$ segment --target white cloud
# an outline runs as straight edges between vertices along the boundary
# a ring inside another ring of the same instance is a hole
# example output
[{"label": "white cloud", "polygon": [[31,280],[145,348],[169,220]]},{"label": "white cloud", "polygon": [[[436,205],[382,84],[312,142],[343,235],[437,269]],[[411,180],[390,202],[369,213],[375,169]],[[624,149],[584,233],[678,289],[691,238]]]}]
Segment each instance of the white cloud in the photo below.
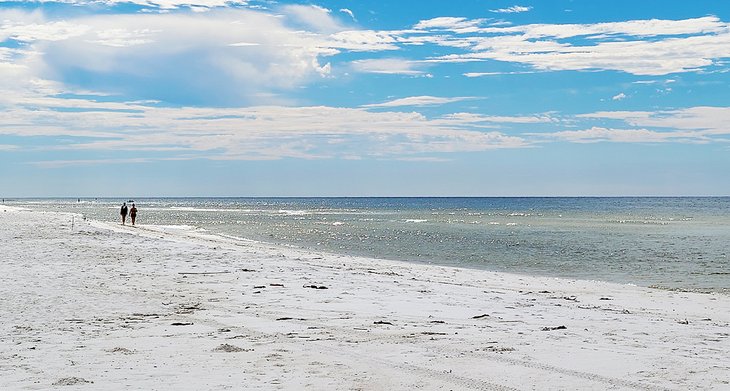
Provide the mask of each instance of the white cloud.
[{"label": "white cloud", "polygon": [[[12,135],[18,137],[47,136],[50,144],[33,148],[85,151],[103,151],[112,150],[129,155],[119,159],[136,159],[139,152],[145,152],[145,159],[188,159],[195,158],[237,160],[278,159],[287,157],[313,159],[319,158],[377,156],[388,159],[418,157],[424,154],[481,151],[500,148],[518,148],[530,146],[524,139],[492,130],[482,124],[449,117],[429,119],[415,112],[371,112],[367,110],[327,107],[294,107],[266,106],[224,109],[220,108],[174,108],[150,106],[138,103],[103,102],[81,99],[70,100],[51,97],[40,97],[6,105],[0,123],[0,135]],[[84,161],[73,159],[59,164],[78,164]],[[57,136],[63,139],[63,143],[55,142]]]},{"label": "white cloud", "polygon": [[339,10],[339,11],[348,15],[354,20],[356,20],[354,13],[349,9],[345,8],[343,8]]},{"label": "white cloud", "polygon": [[676,82],[676,80],[672,79],[667,79],[665,80],[641,80],[632,82],[632,84],[649,84],[647,85],[656,84],[670,84]]},{"label": "white cloud", "polygon": [[364,105],[363,107],[389,107],[412,106],[430,106],[441,105],[475,98],[467,97],[454,97],[450,98],[427,96],[415,96],[413,97],[409,97],[397,99],[381,103]]},{"label": "white cloud", "polygon": [[579,115],[578,118],[597,118],[621,120],[632,126],[643,127],[671,129],[691,130],[705,136],[730,135],[730,127],[727,120],[730,116],[730,107],[719,107],[700,106],[682,109],[652,112],[642,111],[622,111],[600,112]]},{"label": "white cloud", "polygon": [[[682,20],[645,20],[608,23],[559,25],[537,24],[505,27],[493,26],[482,27],[486,20],[455,17],[440,17],[418,22],[412,30],[375,31],[353,29],[341,24],[328,9],[315,6],[291,5],[279,7],[276,12],[233,9],[215,9],[221,1],[197,1],[196,4],[214,9],[202,14],[183,13],[118,15],[106,14],[48,21],[42,12],[0,11],[0,39],[21,41],[29,44],[20,49],[0,49],[0,66],[17,73],[21,69],[34,79],[85,79],[63,77],[72,72],[89,72],[99,82],[95,87],[104,93],[121,93],[138,90],[152,90],[154,86],[186,86],[189,95],[205,100],[213,95],[224,104],[255,102],[262,96],[271,97],[263,103],[285,103],[276,93],[301,86],[319,78],[337,76],[337,60],[328,58],[346,52],[397,51],[412,45],[435,45],[449,49],[453,53],[433,58],[365,58],[348,64],[355,72],[393,74],[430,77],[426,70],[430,63],[502,61],[530,67],[530,71],[508,72],[467,72],[463,76],[470,77],[564,70],[616,70],[641,75],[659,75],[700,70],[730,56],[730,27],[715,16]],[[182,1],[171,0],[161,6],[180,6]],[[93,86],[80,83],[72,88],[90,90]],[[568,41],[573,37],[583,37],[581,45]],[[165,96],[151,96],[164,101]]]},{"label": "white cloud", "polygon": [[235,42],[237,43],[232,43],[228,45],[231,46],[238,47],[255,46],[260,46],[261,44],[262,43],[250,42]]},{"label": "white cloud", "polygon": [[624,122],[628,128],[615,128],[593,127],[585,130],[565,131],[550,133],[533,133],[526,135],[581,143],[598,142],[655,143],[664,143],[668,142],[701,144],[714,142],[729,143],[730,129],[727,125],[727,118],[730,118],[730,107],[704,107],[700,106],[682,109],[652,112],[644,111],[622,111],[600,112],[577,115],[575,119],[604,119]]},{"label": "white cloud", "polygon": [[[54,3],[67,4],[79,6],[97,6],[101,4],[108,6],[116,6],[122,4],[132,4],[158,10],[173,10],[183,8],[190,8],[197,12],[203,9],[209,9],[236,6],[246,6],[249,1],[241,0],[9,0],[10,2],[27,3]],[[257,8],[253,6],[250,8]]]},{"label": "white cloud", "polygon": [[508,75],[530,74],[539,73],[535,71],[514,71],[512,72],[472,72],[464,73],[463,76],[470,78],[489,76]]},{"label": "white cloud", "polygon": [[418,68],[424,66],[413,61],[402,59],[388,58],[386,59],[358,60],[353,62],[352,65],[355,70],[359,72],[374,73],[412,75],[423,75],[426,73]]},{"label": "white cloud", "polygon": [[[681,20],[640,20],[620,22],[589,24],[537,24],[507,27],[478,27],[478,21],[459,18],[452,20],[423,21],[416,25],[437,26],[457,32],[458,28],[470,25],[471,37],[451,37],[442,35],[430,38],[429,42],[447,47],[466,49],[466,53],[456,53],[429,59],[438,62],[466,62],[494,60],[528,65],[540,70],[616,70],[639,75],[664,75],[673,73],[697,71],[710,66],[720,59],[730,57],[730,26],[713,16]],[[582,36],[584,43],[571,43],[569,39]],[[424,41],[424,37],[418,37],[418,41]],[[480,72],[471,72],[474,76]]]},{"label": "white cloud", "polygon": [[[433,154],[483,151],[501,148],[525,148],[538,141],[565,141],[577,143],[611,142],[632,143],[705,143],[723,141],[719,137],[730,134],[726,119],[730,116],[730,107],[697,107],[680,110],[656,112],[598,112],[560,119],[550,113],[526,116],[494,116],[471,113],[456,113],[430,119],[416,112],[370,112],[366,108],[302,107],[263,106],[234,108],[171,108],[145,102],[111,102],[35,95],[21,99],[0,101],[4,114],[0,120],[0,135],[12,135],[18,137],[45,136],[49,144],[32,147],[57,150],[98,151],[114,150],[126,156],[112,161],[75,159],[37,163],[46,167],[85,164],[124,163],[172,159],[252,160],[290,158],[306,159],[380,157],[386,159],[412,159],[431,158]],[[624,121],[627,126],[639,128],[601,127],[512,136],[496,130],[511,125],[549,124],[553,127],[576,121],[606,119]],[[394,107],[441,104],[470,98],[465,97],[447,98],[422,96],[398,99],[368,107]],[[135,154],[145,152],[143,161]],[[64,141],[60,144],[55,141],[58,136]]]},{"label": "white cloud", "polygon": [[597,127],[593,127],[589,129],[580,130],[561,131],[552,133],[534,134],[531,135],[542,137],[558,139],[570,142],[577,143],[614,142],[625,143],[657,143],[674,142],[697,143],[706,143],[712,140],[700,133],[684,131],[657,131],[645,129],[616,129]]},{"label": "white cloud", "polygon": [[627,96],[623,92],[616,95],[611,98],[612,100],[617,101],[625,99]]},{"label": "white cloud", "polygon": [[[308,158],[379,156],[384,158],[423,159],[423,154],[528,147],[536,140],[563,140],[573,142],[714,142],[729,134],[730,107],[701,107],[659,112],[607,112],[583,114],[567,119],[548,114],[509,116],[457,113],[429,119],[418,113],[367,109],[442,105],[471,97],[412,96],[350,109],[327,107],[284,107],[279,91],[297,88],[319,78],[332,76],[339,52],[357,52],[360,59],[349,64],[357,72],[424,76],[431,63],[496,60],[528,65],[531,71],[463,73],[467,77],[530,73],[553,70],[611,69],[638,74],[656,75],[700,69],[730,55],[730,27],[715,17],[670,21],[639,21],[578,25],[531,25],[507,27],[482,27],[483,19],[437,18],[417,23],[414,30],[382,31],[346,29],[327,9],[311,6],[287,6],[276,10],[281,14],[243,10],[213,10],[200,14],[174,12],[169,14],[99,15],[48,21],[42,12],[0,11],[0,39],[20,41],[18,48],[0,48],[0,135],[45,136],[56,142],[40,147],[83,150],[116,150],[131,154],[141,151],[183,159],[275,159],[285,157]],[[148,89],[181,88],[171,94],[204,95],[240,94],[220,106],[237,107],[228,109],[206,108],[208,101],[191,107],[173,108],[147,101],[117,102],[57,98],[58,93],[102,94],[111,98],[132,91],[136,99],[161,99],[141,92]],[[455,52],[435,59],[368,58],[368,52],[398,50],[409,45],[435,45]],[[507,134],[504,129],[560,125],[572,121],[598,122],[604,120],[613,124],[549,133]],[[91,85],[65,85],[59,80],[80,79],[87,74],[102,82]],[[623,120],[626,128],[612,125]],[[569,41],[581,36],[581,44]],[[612,99],[627,98],[623,92]],[[68,160],[69,165],[87,161]],[[675,79],[657,82],[667,85]]]},{"label": "white cloud", "polygon": [[[108,93],[142,90],[156,90],[164,92],[172,86],[184,87],[181,96],[198,97],[218,96],[228,101],[241,102],[252,101],[263,93],[297,87],[318,77],[331,75],[332,63],[319,60],[340,52],[338,46],[346,46],[355,50],[372,50],[372,45],[362,42],[337,40],[318,32],[295,30],[286,24],[289,20],[261,12],[245,10],[218,10],[200,14],[181,13],[165,14],[95,15],[50,22],[39,12],[0,12],[0,39],[28,42],[19,49],[0,49],[0,60],[5,68],[13,67],[26,73],[28,79],[67,79],[68,74],[93,73],[94,86],[81,83],[73,88],[88,90],[92,88]],[[297,21],[305,19],[317,29],[328,29],[338,25],[327,11],[315,7],[291,6],[281,10]],[[72,77],[78,81],[86,78]]]},{"label": "white cloud", "polygon": [[303,24],[311,30],[318,32],[335,32],[343,30],[345,28],[331,16],[331,10],[315,5],[286,5],[281,10],[290,18]]},{"label": "white cloud", "polygon": [[444,115],[443,119],[453,122],[465,124],[497,123],[504,124],[509,124],[548,123],[557,122],[557,119],[549,114],[540,114],[529,116],[497,116],[468,113],[456,113],[452,114]]},{"label": "white cloud", "polygon": [[396,34],[388,32],[367,30],[348,30],[331,34],[328,38],[328,45],[333,48],[340,49],[344,49],[356,52],[373,51],[399,50]]},{"label": "white cloud", "polygon": [[131,31],[121,28],[116,29],[109,29],[97,31],[96,34],[98,38],[97,40],[89,40],[90,43],[97,43],[103,45],[117,47],[125,47],[138,45],[142,45],[155,42],[151,38],[155,35],[160,33],[162,30],[154,30],[144,29]]},{"label": "white cloud", "polygon": [[715,16],[678,20],[660,20],[656,19],[644,20],[633,20],[618,22],[611,22],[588,24],[533,24],[504,28],[500,30],[492,28],[483,29],[484,32],[520,33],[527,37],[532,39],[549,37],[563,39],[572,37],[589,36],[597,38],[606,38],[613,36],[653,37],[662,36],[691,35],[714,33],[723,33],[728,31],[728,25]]},{"label": "white cloud", "polygon": [[420,21],[413,27],[418,30],[424,30],[437,29],[461,31],[476,31],[476,28],[484,22],[484,19],[475,19],[471,20],[463,17],[439,17],[431,19]]},{"label": "white cloud", "polygon": [[[31,42],[40,40],[51,41],[59,41],[83,35],[91,28],[82,24],[75,24],[63,21],[51,22],[33,22],[27,21],[21,22],[5,19],[0,22],[0,42],[10,39],[25,42]],[[4,13],[0,13],[0,17],[7,17],[8,15]],[[12,17],[20,14],[16,12],[13,12]],[[30,15],[23,18],[29,20]]]},{"label": "white cloud", "polygon": [[496,9],[490,10],[490,12],[497,13],[518,13],[530,11],[533,8],[529,6],[522,6],[517,5],[506,8]]},{"label": "white cloud", "polygon": [[444,56],[435,60],[446,62],[458,62],[490,59],[530,65],[537,69],[553,71],[562,70],[615,70],[640,75],[663,75],[673,73],[696,71],[713,64],[713,59],[730,57],[730,34],[670,39],[661,41],[626,41],[604,42],[591,46],[577,46],[549,41],[529,41],[518,38],[509,43],[510,39],[486,39],[475,47],[476,52],[469,54]]}]

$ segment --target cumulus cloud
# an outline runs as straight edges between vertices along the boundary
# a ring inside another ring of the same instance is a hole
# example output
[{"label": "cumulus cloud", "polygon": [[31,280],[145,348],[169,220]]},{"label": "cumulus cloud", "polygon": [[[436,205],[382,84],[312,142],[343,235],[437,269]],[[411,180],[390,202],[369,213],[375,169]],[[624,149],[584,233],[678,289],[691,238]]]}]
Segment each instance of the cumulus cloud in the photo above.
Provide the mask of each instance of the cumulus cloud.
[{"label": "cumulus cloud", "polygon": [[18,49],[3,49],[0,55],[8,64],[25,69],[36,78],[56,80],[77,89],[96,90],[164,100],[174,103],[242,103],[259,101],[262,94],[295,88],[313,79],[330,74],[332,65],[322,59],[339,53],[339,46],[357,47],[358,42],[331,39],[325,32],[296,30],[287,24],[293,20],[297,23],[305,23],[314,30],[327,30],[340,27],[325,9],[303,6],[291,6],[281,10],[288,18],[255,11],[226,9],[199,14],[184,13],[164,14],[102,14],[58,21],[48,20],[39,12],[14,12],[12,19],[0,17],[0,40],[22,42],[27,44]]}]

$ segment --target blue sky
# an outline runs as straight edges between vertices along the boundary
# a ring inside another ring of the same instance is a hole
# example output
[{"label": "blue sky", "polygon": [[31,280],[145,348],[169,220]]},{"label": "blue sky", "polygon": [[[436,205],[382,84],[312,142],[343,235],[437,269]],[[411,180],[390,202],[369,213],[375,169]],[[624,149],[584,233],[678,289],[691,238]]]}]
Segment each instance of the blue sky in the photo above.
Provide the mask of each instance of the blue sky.
[{"label": "blue sky", "polygon": [[60,1],[0,1],[0,191],[3,197],[46,196],[391,196],[730,195],[730,3],[722,1],[493,1],[489,0],[429,1],[387,1],[64,0]]}]

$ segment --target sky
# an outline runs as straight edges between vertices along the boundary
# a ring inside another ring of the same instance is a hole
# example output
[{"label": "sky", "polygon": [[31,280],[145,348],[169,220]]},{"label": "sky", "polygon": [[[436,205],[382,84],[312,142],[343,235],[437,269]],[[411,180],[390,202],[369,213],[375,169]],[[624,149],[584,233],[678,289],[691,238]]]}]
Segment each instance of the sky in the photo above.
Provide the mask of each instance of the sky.
[{"label": "sky", "polygon": [[224,0],[15,0],[0,2],[0,194],[4,197],[207,196],[609,196],[730,195],[730,1],[672,0],[563,0],[541,1],[460,0],[314,0],[310,1]]}]

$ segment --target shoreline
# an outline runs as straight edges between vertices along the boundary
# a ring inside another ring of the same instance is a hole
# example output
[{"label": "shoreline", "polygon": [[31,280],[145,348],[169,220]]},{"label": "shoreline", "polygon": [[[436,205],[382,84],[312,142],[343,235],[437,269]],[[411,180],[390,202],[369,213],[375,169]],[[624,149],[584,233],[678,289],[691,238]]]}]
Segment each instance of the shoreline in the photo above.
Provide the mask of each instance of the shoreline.
[{"label": "shoreline", "polygon": [[8,247],[1,257],[6,270],[0,289],[6,298],[0,312],[5,320],[1,332],[7,336],[1,345],[0,389],[53,389],[67,383],[83,388],[176,389],[436,389],[447,387],[458,389],[720,389],[730,387],[730,366],[722,361],[730,355],[730,297],[717,293],[678,292],[605,282],[539,277],[339,255],[235,239],[199,232],[185,233],[117,225],[90,220],[75,221],[75,232],[63,212],[24,211],[0,206],[0,239]]},{"label": "shoreline", "polygon": [[[727,257],[723,242],[729,238],[726,230],[713,232],[713,227],[727,227],[729,215],[709,212],[717,201],[685,204],[681,202],[650,201],[593,203],[490,203],[474,205],[457,202],[438,202],[432,205],[426,200],[406,204],[356,203],[333,203],[320,198],[316,201],[290,204],[259,199],[255,202],[234,201],[217,203],[213,198],[201,203],[162,198],[149,201],[141,223],[165,225],[186,224],[220,234],[252,239],[279,245],[338,254],[526,275],[603,281],[677,291],[730,294],[724,261]],[[116,203],[105,200],[78,203],[74,200],[22,204],[36,210],[82,213],[88,217],[112,223],[117,222]]]}]

